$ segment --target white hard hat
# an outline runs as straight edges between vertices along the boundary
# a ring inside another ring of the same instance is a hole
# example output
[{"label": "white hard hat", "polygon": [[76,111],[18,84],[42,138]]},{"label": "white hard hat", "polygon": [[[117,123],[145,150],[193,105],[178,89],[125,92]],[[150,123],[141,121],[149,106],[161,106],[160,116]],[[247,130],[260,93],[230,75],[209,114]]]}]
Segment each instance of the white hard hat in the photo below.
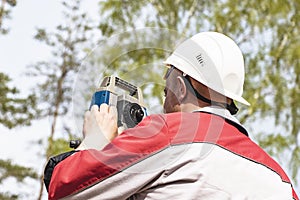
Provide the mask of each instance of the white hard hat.
[{"label": "white hard hat", "polygon": [[246,105],[251,105],[242,97],[244,80],[244,60],[241,51],[235,42],[228,37],[220,33],[214,32],[203,32],[197,34],[181,43],[167,59],[164,64],[175,66],[178,69],[201,83],[223,95]]}]

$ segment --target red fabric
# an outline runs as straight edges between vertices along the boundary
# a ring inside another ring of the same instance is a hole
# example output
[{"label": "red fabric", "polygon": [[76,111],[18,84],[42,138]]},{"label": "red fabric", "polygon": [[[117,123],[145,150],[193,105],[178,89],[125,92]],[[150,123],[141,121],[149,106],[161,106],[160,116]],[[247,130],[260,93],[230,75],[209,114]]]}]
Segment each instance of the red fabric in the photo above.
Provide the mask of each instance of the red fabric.
[{"label": "red fabric", "polygon": [[[202,142],[215,144],[245,158],[266,166],[278,174],[284,182],[290,182],[288,177],[278,164],[259,147],[235,127],[227,122],[222,118],[218,116],[206,113],[173,113],[164,115],[153,115],[145,119],[135,128],[127,130],[116,138],[101,151],[93,150],[87,150],[79,152],[69,157],[56,166],[52,178],[49,191],[49,200],[58,199],[81,191],[113,175],[153,154],[158,152],[172,145],[197,142]],[[293,191],[294,199],[299,200],[294,191]]]},{"label": "red fabric", "polygon": [[134,129],[128,129],[109,144],[101,151],[93,150],[87,150],[78,152],[72,156],[69,157],[55,167],[49,189],[49,199],[57,199],[62,198],[88,187],[108,177],[133,164],[151,154],[169,145],[169,140],[164,134],[167,130],[164,121],[160,115],[154,115],[144,120]]}]

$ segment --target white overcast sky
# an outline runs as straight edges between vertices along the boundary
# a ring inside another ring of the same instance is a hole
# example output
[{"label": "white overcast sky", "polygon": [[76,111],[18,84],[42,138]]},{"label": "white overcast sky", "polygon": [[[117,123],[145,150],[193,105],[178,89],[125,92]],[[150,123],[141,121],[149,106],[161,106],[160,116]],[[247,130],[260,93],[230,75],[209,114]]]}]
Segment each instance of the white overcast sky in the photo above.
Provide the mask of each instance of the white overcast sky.
[{"label": "white overcast sky", "polygon": [[[56,27],[62,19],[60,1],[46,0],[41,1],[37,0],[18,0],[17,6],[12,9],[11,15],[12,19],[3,23],[10,28],[9,34],[4,36],[0,35],[0,71],[9,75],[13,80],[10,86],[15,86],[21,90],[22,94],[27,94],[32,86],[36,84],[33,80],[24,76],[27,66],[41,60],[46,60],[51,56],[47,46],[33,39],[36,28],[45,28],[50,31],[54,31]],[[47,119],[38,121],[34,121],[31,127],[21,127],[10,130],[0,125],[0,159],[10,159],[15,163],[34,168],[41,171],[45,162],[40,155],[42,152],[40,147],[36,144],[40,139],[45,140],[49,134],[50,126],[50,121]],[[4,184],[0,185],[0,191],[5,191],[24,192],[32,196],[24,196],[23,199],[36,199],[39,189],[39,185],[30,179],[26,179],[25,184],[19,184],[13,179],[8,179]],[[91,16],[96,16],[97,10],[97,1],[93,0],[84,0],[83,9],[88,11]],[[43,199],[47,199],[46,192]],[[296,191],[300,191],[300,185]]]}]

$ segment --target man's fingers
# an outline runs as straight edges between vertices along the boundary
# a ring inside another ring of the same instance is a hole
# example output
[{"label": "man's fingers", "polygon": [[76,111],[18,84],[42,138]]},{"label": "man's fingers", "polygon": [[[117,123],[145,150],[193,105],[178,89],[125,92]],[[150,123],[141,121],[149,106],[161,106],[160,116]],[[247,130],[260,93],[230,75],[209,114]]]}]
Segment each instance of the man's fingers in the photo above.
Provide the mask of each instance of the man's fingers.
[{"label": "man's fingers", "polygon": [[101,113],[107,113],[111,112],[110,109],[113,108],[114,108],[113,111],[114,115],[116,112],[115,113],[116,109],[114,106],[110,106],[105,103],[104,103],[100,105],[100,109],[98,105],[93,105],[90,110],[91,112],[95,113],[97,111]]},{"label": "man's fingers", "polygon": [[100,108],[96,105],[93,105],[90,110],[85,113],[85,120],[86,120],[92,117],[96,117],[97,121],[102,120],[102,119],[107,117],[111,119],[116,119],[117,117],[117,108],[114,106],[110,106],[106,104],[102,104],[101,103]]},{"label": "man's fingers", "polygon": [[97,105],[93,105],[90,110],[93,114],[94,113],[98,111],[99,111],[99,106]]},{"label": "man's fingers", "polygon": [[91,113],[91,111],[86,111],[84,117],[85,120],[90,117]]},{"label": "man's fingers", "polygon": [[117,108],[114,106],[110,106],[106,104],[101,104],[99,109],[98,105],[93,105],[90,110],[85,113],[85,120],[83,128],[83,132],[84,136],[96,134],[103,134],[106,138],[110,140],[110,141],[117,136]]},{"label": "man's fingers", "polygon": [[108,113],[109,109],[109,106],[106,104],[104,103],[100,105],[100,107],[99,112],[104,114]]},{"label": "man's fingers", "polygon": [[87,129],[86,131],[87,127],[88,126],[89,126],[88,122],[90,121],[91,117],[91,111],[86,111],[84,116],[83,131],[83,137],[87,136],[86,135]]},{"label": "man's fingers", "polygon": [[109,112],[108,115],[109,113],[109,118],[115,120],[117,120],[118,113],[117,112],[117,108],[114,106],[110,106],[109,108]]}]

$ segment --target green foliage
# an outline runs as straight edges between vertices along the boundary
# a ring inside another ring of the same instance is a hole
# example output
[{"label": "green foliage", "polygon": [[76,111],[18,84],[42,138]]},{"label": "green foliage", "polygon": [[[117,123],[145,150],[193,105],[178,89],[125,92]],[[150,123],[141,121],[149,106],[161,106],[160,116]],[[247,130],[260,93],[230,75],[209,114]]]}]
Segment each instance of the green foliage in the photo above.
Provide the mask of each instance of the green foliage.
[{"label": "green foliage", "polygon": [[60,154],[64,152],[70,151],[73,149],[69,148],[69,141],[71,140],[67,140],[63,138],[54,139],[50,137],[48,139],[48,148],[46,152],[48,158],[49,157],[55,155],[56,155]]},{"label": "green foliage", "polygon": [[27,177],[34,178],[34,179],[38,178],[38,176],[36,172],[33,169],[14,164],[9,160],[4,160],[0,159],[0,168],[1,172],[0,179],[0,183],[4,182],[2,181],[11,176],[12,176],[18,180],[16,181],[22,181]]},{"label": "green foliage", "polygon": [[[0,159],[0,184],[2,183],[3,185],[3,181],[10,177],[14,177],[18,182],[23,182],[26,177],[36,179],[38,178],[38,174],[31,168],[22,166],[12,163],[12,161],[10,160],[6,160]],[[19,199],[19,194],[12,194],[8,192],[2,193],[0,193],[0,199],[3,200],[12,200]]]},{"label": "green foliage", "polygon": [[36,117],[38,110],[35,109],[36,103],[36,98],[33,94],[28,96],[24,98],[18,98],[17,95],[19,94],[19,90],[15,87],[8,87],[9,83],[11,80],[8,76],[3,73],[0,72],[0,114],[0,123],[10,129],[17,126],[22,125],[30,125],[32,119]]},{"label": "green foliage", "polygon": [[[86,14],[81,11],[80,6],[80,0],[75,0],[71,1],[62,1],[64,21],[61,22],[56,28],[55,32],[49,32],[42,28],[38,28],[35,35],[35,39],[45,44],[52,49],[52,58],[48,61],[42,61],[30,66],[28,75],[36,77],[43,78],[36,88],[37,98],[42,111],[39,117],[51,117],[52,121],[51,125],[51,129],[46,150],[46,160],[48,160],[50,156],[61,153],[67,150],[68,145],[64,139],[55,139],[54,140],[57,126],[58,118],[66,115],[71,107],[73,82],[80,67],[83,57],[83,51],[88,43],[91,36],[90,31],[92,27]],[[38,199],[41,199],[43,191],[43,181],[41,175],[40,180],[41,188]]]},{"label": "green foliage", "polygon": [[4,193],[0,193],[0,199],[3,200],[17,200],[19,196],[19,195],[7,193],[8,192]]},{"label": "green foliage", "polygon": [[8,33],[8,28],[4,27],[3,25],[3,21],[7,19],[10,19],[10,9],[7,9],[6,6],[7,4],[12,7],[16,6],[17,3],[16,0],[5,0],[7,1],[2,1],[0,5],[0,34],[4,34],[3,35]]},{"label": "green foliage", "polygon": [[11,6],[16,6],[17,3],[16,0],[7,0],[6,2]]},{"label": "green foliage", "polygon": [[[296,178],[299,173],[300,159],[300,148],[298,145],[297,147],[293,149],[292,156],[293,159],[291,160],[290,164],[290,168],[292,172],[292,176]],[[298,184],[299,184],[299,180],[297,179],[295,179],[295,183]]]},{"label": "green foliage", "polygon": [[86,15],[80,11],[80,0],[75,0],[73,1],[63,1],[64,10],[63,14],[65,19],[66,20],[56,27],[56,31],[51,33],[42,28],[38,28],[34,39],[36,39],[52,48],[52,59],[48,61],[41,61],[29,67],[28,75],[31,76],[42,77],[43,81],[37,87],[38,100],[39,104],[43,106],[41,117],[63,115],[67,113],[70,107],[70,103],[72,99],[72,84],[82,60],[82,49],[88,40],[88,31],[92,28],[89,24],[89,20]]},{"label": "green foliage", "polygon": [[280,134],[275,134],[275,133],[272,135],[263,136],[262,134],[260,135],[259,144],[264,148],[269,148],[269,152],[272,156],[276,156],[279,153],[283,153],[289,146],[292,142],[293,137],[289,136],[286,137]]}]

